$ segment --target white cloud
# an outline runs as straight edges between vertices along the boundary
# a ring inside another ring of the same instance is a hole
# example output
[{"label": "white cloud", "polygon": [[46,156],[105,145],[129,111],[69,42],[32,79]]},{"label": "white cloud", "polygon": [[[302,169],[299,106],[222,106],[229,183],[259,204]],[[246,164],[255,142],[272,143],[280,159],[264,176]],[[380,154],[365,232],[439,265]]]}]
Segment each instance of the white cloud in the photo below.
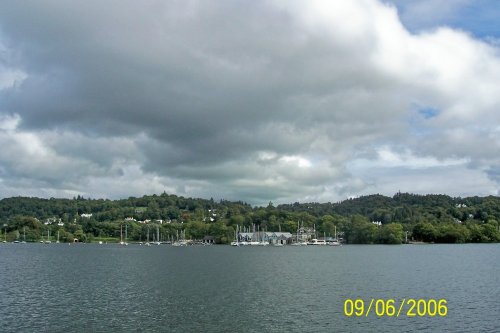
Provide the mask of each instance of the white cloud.
[{"label": "white cloud", "polygon": [[22,84],[23,81],[27,78],[27,74],[22,71],[13,69],[9,69],[3,68],[0,64],[0,90],[3,90],[15,88]]},{"label": "white cloud", "polygon": [[0,112],[0,130],[9,132],[13,131],[18,127],[21,120],[20,116],[16,114],[15,115],[11,115],[1,114]]},{"label": "white cloud", "polygon": [[303,168],[308,168],[312,167],[312,163],[307,159],[303,157],[299,156],[284,156],[280,158],[280,161],[282,161],[288,164],[290,164],[296,167]]},{"label": "white cloud", "polygon": [[469,161],[466,159],[447,159],[439,160],[433,156],[415,156],[411,151],[405,151],[401,153],[395,152],[386,147],[382,147],[377,150],[378,158],[375,160],[365,162],[371,163],[373,166],[389,168],[396,168],[394,167],[412,169],[424,169],[438,167],[444,167],[460,165],[466,165]]}]

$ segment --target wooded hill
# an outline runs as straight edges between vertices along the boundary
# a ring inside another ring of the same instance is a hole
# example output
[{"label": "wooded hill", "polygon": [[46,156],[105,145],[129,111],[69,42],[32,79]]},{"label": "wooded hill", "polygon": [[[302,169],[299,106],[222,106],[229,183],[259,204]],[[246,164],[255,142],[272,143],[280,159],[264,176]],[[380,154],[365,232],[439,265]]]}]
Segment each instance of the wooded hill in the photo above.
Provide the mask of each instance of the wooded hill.
[{"label": "wooded hill", "polygon": [[158,225],[162,240],[169,239],[183,231],[188,239],[202,239],[206,236],[214,236],[217,243],[227,243],[234,239],[236,225],[251,229],[255,224],[260,230],[296,232],[298,223],[309,228],[315,228],[319,237],[334,235],[334,229],[348,243],[402,243],[408,234],[408,240],[449,243],[478,242],[500,242],[499,222],[500,218],[500,197],[492,196],[482,197],[455,198],[445,195],[421,195],[398,193],[391,197],[380,195],[370,195],[334,203],[297,203],[274,206],[271,201],[267,207],[254,207],[243,202],[217,201],[164,194],[117,200],[87,199],[79,196],[72,199],[50,199],[15,197],[0,200],[0,222],[2,227],[2,236],[8,241],[18,240],[37,241],[50,234],[54,237],[59,230],[61,241],[71,241],[75,238],[81,241],[93,241],[100,239],[115,241],[120,238],[120,225],[127,225],[129,241],[145,241],[148,230],[154,234]]}]

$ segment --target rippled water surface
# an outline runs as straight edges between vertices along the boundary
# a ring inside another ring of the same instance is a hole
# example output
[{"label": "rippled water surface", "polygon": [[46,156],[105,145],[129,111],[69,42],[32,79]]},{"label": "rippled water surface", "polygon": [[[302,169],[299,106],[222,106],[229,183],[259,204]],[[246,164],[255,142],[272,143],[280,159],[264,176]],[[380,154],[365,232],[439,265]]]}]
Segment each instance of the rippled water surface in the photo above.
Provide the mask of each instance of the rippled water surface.
[{"label": "rippled water surface", "polygon": [[[78,244],[0,244],[0,331],[7,332],[319,332],[500,332],[500,245],[434,245],[309,247],[260,247],[194,246],[190,247]],[[347,298],[377,299],[430,298],[447,300],[448,312],[447,317],[377,317],[373,312],[367,317],[345,317],[342,306]]]}]

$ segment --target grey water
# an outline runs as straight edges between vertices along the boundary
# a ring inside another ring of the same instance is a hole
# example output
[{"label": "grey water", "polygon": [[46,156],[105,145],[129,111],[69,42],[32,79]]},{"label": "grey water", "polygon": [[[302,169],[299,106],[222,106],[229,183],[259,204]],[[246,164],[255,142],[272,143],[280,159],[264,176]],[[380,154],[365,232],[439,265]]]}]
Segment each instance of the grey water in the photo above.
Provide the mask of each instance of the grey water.
[{"label": "grey water", "polygon": [[[58,244],[0,244],[0,331],[7,332],[337,332],[500,332],[500,284],[500,244],[365,246],[350,245],[339,247],[318,246],[252,247],[206,246],[173,247],[165,245],[148,247],[136,245]],[[362,299],[368,301],[372,299],[447,299],[447,316],[379,317],[374,313],[361,317],[344,315],[345,299]]]}]

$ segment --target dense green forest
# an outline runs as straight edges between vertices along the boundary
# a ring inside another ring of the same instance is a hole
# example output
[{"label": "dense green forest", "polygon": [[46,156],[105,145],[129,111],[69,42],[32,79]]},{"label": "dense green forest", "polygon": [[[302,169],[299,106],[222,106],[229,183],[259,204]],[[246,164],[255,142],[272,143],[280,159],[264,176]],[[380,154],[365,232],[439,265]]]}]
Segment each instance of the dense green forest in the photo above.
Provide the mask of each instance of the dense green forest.
[{"label": "dense green forest", "polygon": [[267,207],[254,207],[243,202],[218,201],[164,194],[117,200],[75,198],[69,199],[14,197],[0,200],[0,225],[2,229],[2,240],[11,241],[19,240],[38,241],[51,236],[52,241],[58,233],[62,242],[78,241],[85,242],[100,240],[117,241],[120,237],[120,229],[127,228],[129,241],[141,241],[160,232],[161,240],[168,240],[180,234],[189,239],[202,239],[206,236],[212,236],[217,243],[227,243],[234,239],[236,227],[252,229],[255,224],[260,230],[296,232],[298,223],[308,228],[314,228],[319,235],[334,236],[335,229],[344,242],[354,244],[400,244],[406,240],[441,243],[500,242],[500,198],[495,196],[481,197],[455,198],[444,195],[421,195],[398,193],[392,197],[378,195],[370,195],[335,203],[295,203],[275,206],[270,202]]}]

